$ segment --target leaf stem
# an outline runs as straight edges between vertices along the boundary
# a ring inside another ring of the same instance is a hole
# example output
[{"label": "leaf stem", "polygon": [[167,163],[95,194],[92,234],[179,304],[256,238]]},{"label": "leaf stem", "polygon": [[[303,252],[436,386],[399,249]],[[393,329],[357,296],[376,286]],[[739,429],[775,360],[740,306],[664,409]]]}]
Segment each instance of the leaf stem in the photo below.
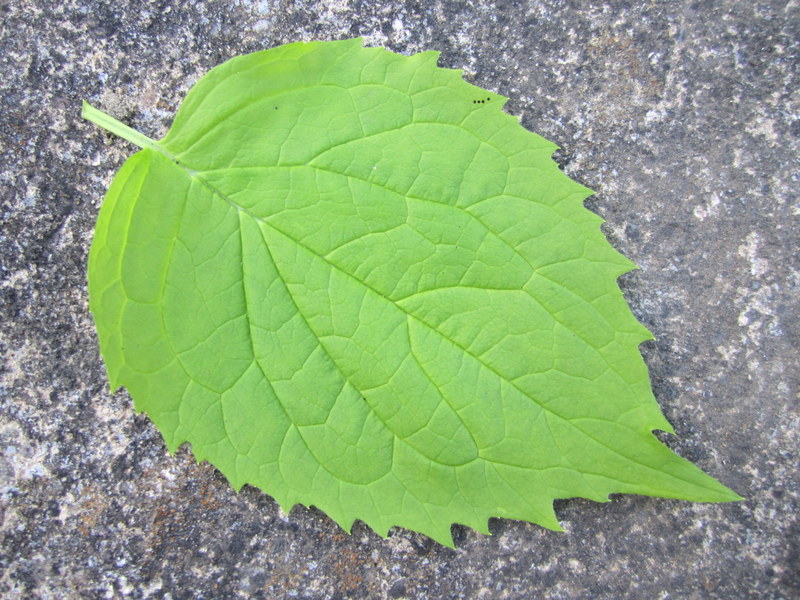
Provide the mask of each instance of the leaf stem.
[{"label": "leaf stem", "polygon": [[81,116],[85,119],[122,138],[142,148],[149,148],[157,151],[174,160],[172,154],[168,152],[156,141],[135,130],[107,114],[95,108],[83,100]]}]

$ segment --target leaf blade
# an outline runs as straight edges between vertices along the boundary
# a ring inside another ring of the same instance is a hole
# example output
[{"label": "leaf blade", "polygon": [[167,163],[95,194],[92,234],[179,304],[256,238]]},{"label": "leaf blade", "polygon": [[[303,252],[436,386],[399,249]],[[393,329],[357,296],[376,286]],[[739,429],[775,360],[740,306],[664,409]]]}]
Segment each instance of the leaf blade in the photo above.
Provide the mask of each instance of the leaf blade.
[{"label": "leaf blade", "polygon": [[317,505],[347,530],[359,518],[384,535],[392,525],[408,526],[451,546],[450,523],[459,522],[484,532],[489,516],[527,519],[558,530],[551,502],[556,498],[581,496],[600,501],[619,491],[718,502],[739,497],[661,444],[651,430],[671,430],[654,400],[637,344],[651,336],[630,313],[615,280],[633,265],[611,248],[598,228],[600,219],[581,206],[590,191],[564,177],[549,157],[554,145],[526,131],[500,109],[504,98],[465,83],[457,72],[437,68],[433,53],[405,57],[347,42],[296,44],[238,58],[212,71],[192,89],[164,141],[133,156],[116,177],[101,211],[89,263],[90,302],[113,387],[124,384],[161,430],[171,450],[189,440],[197,458],[215,463],[237,489],[249,482],[271,493],[286,509],[298,502]]}]

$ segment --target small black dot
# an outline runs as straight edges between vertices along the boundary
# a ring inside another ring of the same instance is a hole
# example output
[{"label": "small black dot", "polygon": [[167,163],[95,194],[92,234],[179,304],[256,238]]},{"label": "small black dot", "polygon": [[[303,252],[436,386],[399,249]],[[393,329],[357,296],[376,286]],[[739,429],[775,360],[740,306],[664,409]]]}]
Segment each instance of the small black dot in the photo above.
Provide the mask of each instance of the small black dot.
[{"label": "small black dot", "polygon": [[279,110],[277,109],[280,107],[276,106],[274,108],[275,110]]}]

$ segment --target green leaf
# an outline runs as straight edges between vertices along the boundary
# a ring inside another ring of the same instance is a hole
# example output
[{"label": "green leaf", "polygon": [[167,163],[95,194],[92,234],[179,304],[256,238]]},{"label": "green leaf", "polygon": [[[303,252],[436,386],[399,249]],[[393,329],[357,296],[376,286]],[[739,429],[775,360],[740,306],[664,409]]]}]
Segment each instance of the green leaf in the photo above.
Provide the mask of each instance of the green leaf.
[{"label": "green leaf", "polygon": [[437,68],[435,51],[405,57],[355,41],[296,43],[236,58],[212,70],[190,91],[165,139],[155,142],[85,104],[84,116],[144,148],[121,167],[102,206],[89,259],[90,304],[112,387],[127,386],[138,410],[147,412],[172,450],[189,441],[197,459],[214,463],[237,489],[250,483],[269,493],[287,510],[297,503],[318,506],[347,530],[359,518],[383,536],[394,524],[420,531],[449,546],[454,521],[486,533],[489,516],[523,519],[559,530],[552,500],[573,496],[606,502],[610,493],[633,493],[701,501],[730,501],[739,497],[661,444],[651,431],[673,431],[657,407],[637,345],[651,336],[630,313],[615,280],[634,266],[609,246],[599,229],[601,219],[581,205],[590,191],[567,178],[549,158],[557,146],[525,130],[501,108],[507,99],[464,82],[459,71]]}]

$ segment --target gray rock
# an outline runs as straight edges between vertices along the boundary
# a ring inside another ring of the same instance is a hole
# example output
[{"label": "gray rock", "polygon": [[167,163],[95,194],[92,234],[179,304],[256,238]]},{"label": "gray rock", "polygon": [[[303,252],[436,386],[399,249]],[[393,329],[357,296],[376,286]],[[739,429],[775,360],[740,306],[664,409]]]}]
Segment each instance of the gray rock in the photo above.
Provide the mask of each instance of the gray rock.
[{"label": "gray rock", "polygon": [[[621,598],[787,598],[800,596],[798,504],[798,233],[800,7],[796,1],[550,2],[393,1],[331,0],[190,3],[140,0],[125,1],[0,1],[1,94],[0,370],[0,594],[5,598]],[[587,205],[607,219],[605,231],[616,247],[642,267],[620,281],[632,308],[658,339],[642,346],[659,402],[680,435],[665,437],[666,443],[747,498],[743,503],[709,505],[627,496],[602,505],[576,499],[556,503],[566,535],[525,523],[494,520],[490,537],[456,526],[457,550],[444,549],[419,534],[396,528],[385,541],[360,524],[349,537],[319,511],[297,507],[287,517],[267,495],[248,487],[237,495],[211,465],[196,464],[186,448],[169,457],[158,433],[123,392],[110,394],[86,303],[85,262],[99,205],[111,178],[133,148],[78,118],[84,97],[148,135],[162,136],[186,91],[209,68],[237,54],[300,39],[333,39],[358,35],[402,53],[439,48],[443,67],[464,68],[467,80],[512,97],[506,110],[522,117],[523,124],[563,146],[556,157],[570,175],[598,191]]]}]

